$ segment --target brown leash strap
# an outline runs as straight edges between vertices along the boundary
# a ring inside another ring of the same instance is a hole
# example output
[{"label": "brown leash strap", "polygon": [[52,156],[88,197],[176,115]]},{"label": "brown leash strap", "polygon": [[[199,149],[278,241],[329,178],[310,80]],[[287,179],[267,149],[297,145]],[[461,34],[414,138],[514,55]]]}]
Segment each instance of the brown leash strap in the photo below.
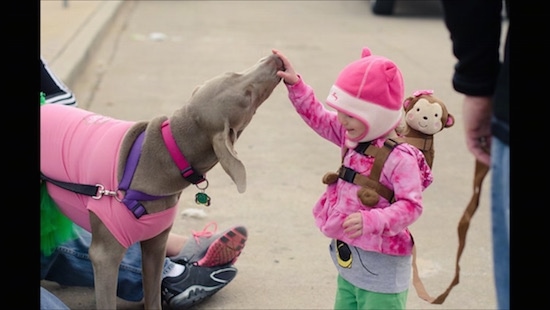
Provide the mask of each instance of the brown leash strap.
[{"label": "brown leash strap", "polygon": [[427,292],[418,274],[418,271],[416,263],[416,249],[413,245],[412,259],[413,279],[413,284],[418,296],[422,299],[434,304],[442,304],[454,286],[456,286],[459,282],[459,276],[460,270],[459,261],[465,246],[466,238],[466,234],[469,228],[470,221],[477,209],[479,202],[481,191],[482,183],[486,175],[489,170],[488,166],[476,160],[476,162],[472,197],[459,222],[458,227],[458,231],[459,243],[457,253],[455,271],[455,276],[448,288],[442,294],[435,298],[431,297]]}]

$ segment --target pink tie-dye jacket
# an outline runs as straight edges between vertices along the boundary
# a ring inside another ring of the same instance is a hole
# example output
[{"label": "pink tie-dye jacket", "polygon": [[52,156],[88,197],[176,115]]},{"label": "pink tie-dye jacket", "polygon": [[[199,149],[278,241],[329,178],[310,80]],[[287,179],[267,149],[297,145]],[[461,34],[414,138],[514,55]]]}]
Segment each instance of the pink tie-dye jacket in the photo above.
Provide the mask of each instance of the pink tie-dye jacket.
[{"label": "pink tie-dye jacket", "polygon": [[[397,146],[390,154],[382,170],[379,182],[394,191],[396,200],[393,204],[381,196],[377,205],[373,207],[363,206],[357,195],[359,186],[340,179],[334,184],[328,185],[325,192],[314,206],[313,213],[316,224],[326,237],[337,239],[367,251],[373,251],[393,255],[410,255],[412,251],[413,241],[407,227],[418,219],[422,212],[422,191],[433,182],[433,177],[421,151],[408,144],[404,143]],[[343,148],[345,139],[345,129],[339,122],[335,111],[327,110],[321,102],[317,100],[311,87],[301,80],[293,85],[285,84],[289,92],[289,98],[303,120],[317,133],[324,138]],[[358,153],[350,149],[344,156],[343,164],[366,176],[370,174],[374,159]],[[342,225],[347,215],[361,211],[363,222],[363,232],[361,236],[352,239],[344,234]],[[377,139],[372,143],[379,147],[383,147],[384,139]]]}]

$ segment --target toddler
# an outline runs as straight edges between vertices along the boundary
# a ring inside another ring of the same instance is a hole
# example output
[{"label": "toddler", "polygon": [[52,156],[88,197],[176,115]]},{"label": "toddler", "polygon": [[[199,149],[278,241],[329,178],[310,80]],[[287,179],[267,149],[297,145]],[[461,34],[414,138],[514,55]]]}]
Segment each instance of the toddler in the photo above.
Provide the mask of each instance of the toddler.
[{"label": "toddler", "polygon": [[[340,177],[335,183],[329,184],[313,209],[315,223],[324,235],[332,239],[329,248],[330,254],[338,272],[334,309],[405,309],[412,271],[411,266],[413,239],[407,227],[418,219],[422,212],[422,192],[434,179],[421,151],[406,143],[399,143],[390,153],[382,169],[379,182],[394,192],[391,201],[381,196],[374,206],[363,205],[357,194],[360,187]],[[403,78],[399,69],[390,59],[372,54],[368,48],[363,48],[362,57],[344,67],[333,84],[325,103],[336,111],[329,110],[317,99],[311,87],[305,83],[284,54],[277,50],[272,50],[284,63],[286,71],[279,71],[278,75],[283,78],[289,93],[290,100],[301,117],[317,134],[343,149],[343,166],[368,177],[374,164],[374,158],[361,152],[369,145],[382,149],[387,138],[395,135],[394,130],[402,118],[404,93]]]}]

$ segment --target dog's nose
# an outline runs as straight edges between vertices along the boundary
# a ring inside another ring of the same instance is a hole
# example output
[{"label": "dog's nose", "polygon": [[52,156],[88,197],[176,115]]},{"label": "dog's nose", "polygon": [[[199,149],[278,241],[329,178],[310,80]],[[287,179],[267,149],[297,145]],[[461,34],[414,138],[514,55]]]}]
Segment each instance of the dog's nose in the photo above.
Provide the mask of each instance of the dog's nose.
[{"label": "dog's nose", "polygon": [[277,70],[279,71],[283,71],[285,70],[283,61],[276,55],[275,54],[271,54],[271,55],[264,57],[262,60],[267,62],[271,64],[271,63],[275,64]]},{"label": "dog's nose", "polygon": [[278,72],[279,71],[283,71],[285,70],[283,61],[276,55],[275,54],[271,54],[271,55],[263,57],[259,62],[271,65],[274,64]]},{"label": "dog's nose", "polygon": [[277,55],[272,55],[277,59],[275,59],[277,67],[278,70],[281,71],[285,71],[284,63],[283,62]]}]

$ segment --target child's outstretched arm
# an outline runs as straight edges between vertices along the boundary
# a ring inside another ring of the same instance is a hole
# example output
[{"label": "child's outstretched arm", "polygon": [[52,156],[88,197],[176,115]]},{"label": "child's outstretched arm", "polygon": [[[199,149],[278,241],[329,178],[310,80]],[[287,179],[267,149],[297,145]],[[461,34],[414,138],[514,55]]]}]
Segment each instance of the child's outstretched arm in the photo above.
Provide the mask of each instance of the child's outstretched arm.
[{"label": "child's outstretched arm", "polygon": [[300,78],[299,78],[292,65],[286,56],[279,51],[275,49],[272,49],[272,53],[278,56],[282,61],[284,65],[285,69],[285,71],[279,71],[278,70],[277,75],[282,78],[286,84],[293,85],[298,82]]},{"label": "child's outstretched arm", "polygon": [[298,113],[305,122],[311,128],[319,135],[335,144],[341,146],[345,131],[342,126],[338,121],[336,112],[327,110],[321,102],[316,98],[312,88],[304,82],[301,76],[297,74],[294,68],[286,56],[277,49],[272,49],[272,53],[278,56],[284,64],[285,70],[277,72],[277,75],[282,78],[289,92],[289,98]]}]

